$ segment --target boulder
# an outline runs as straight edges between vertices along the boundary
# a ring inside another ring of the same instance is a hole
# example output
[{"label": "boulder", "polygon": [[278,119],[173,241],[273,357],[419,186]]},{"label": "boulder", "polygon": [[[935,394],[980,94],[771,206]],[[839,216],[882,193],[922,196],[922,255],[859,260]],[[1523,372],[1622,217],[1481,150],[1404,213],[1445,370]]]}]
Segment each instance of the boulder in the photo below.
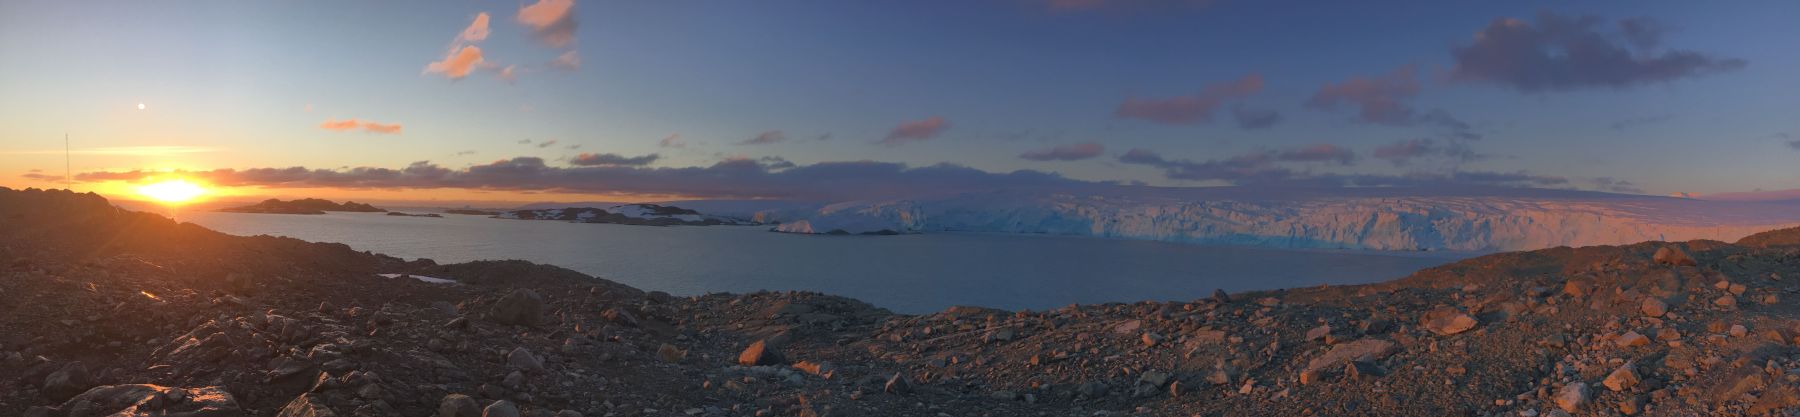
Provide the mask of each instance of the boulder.
[{"label": "boulder", "polygon": [[1371,362],[1383,359],[1398,351],[1398,346],[1393,342],[1382,339],[1361,339],[1335,345],[1324,354],[1314,358],[1309,362],[1303,372],[1314,372],[1341,367],[1347,362],[1360,361]]},{"label": "boulder", "polygon": [[337,415],[319,398],[311,394],[302,394],[289,402],[277,413],[276,417],[336,417]]},{"label": "boulder", "polygon": [[[68,400],[58,407],[59,415],[74,417],[99,416],[137,417],[158,416],[208,417],[245,417],[249,415],[240,408],[231,394],[225,391],[223,387],[177,388],[145,384],[103,386],[92,388]],[[182,401],[168,401],[177,398]]]},{"label": "boulder", "polygon": [[1573,382],[1559,389],[1554,398],[1555,403],[1563,410],[1572,414],[1581,408],[1590,398],[1590,393],[1588,385],[1583,382]]},{"label": "boulder", "polygon": [[545,369],[542,360],[533,355],[533,354],[523,347],[518,347],[511,351],[507,356],[507,363],[510,368],[523,371],[532,372],[540,372]]},{"label": "boulder", "polygon": [[439,404],[437,417],[481,417],[482,410],[479,404],[473,398],[463,394],[449,394],[444,397]]},{"label": "boulder", "polygon": [[1602,383],[1606,387],[1611,390],[1617,392],[1628,390],[1640,382],[1639,377],[1635,371],[1633,364],[1628,362],[1616,369],[1607,376]]},{"label": "boulder", "polygon": [[1442,308],[1425,314],[1422,321],[1422,327],[1441,336],[1447,336],[1462,333],[1475,327],[1479,323],[1474,317],[1451,308]]},{"label": "boulder", "polygon": [[531,326],[535,326],[541,323],[543,319],[544,299],[534,291],[527,289],[517,289],[503,297],[494,304],[490,312],[490,316],[499,323]]},{"label": "boulder", "polygon": [[1664,246],[1656,251],[1652,258],[1655,263],[1663,265],[1678,266],[1693,266],[1697,265],[1696,261],[1684,251],[1674,246]]},{"label": "boulder", "polygon": [[86,368],[81,362],[71,362],[46,377],[42,386],[44,395],[53,402],[65,401],[88,390],[93,384]]},{"label": "boulder", "polygon": [[886,381],[883,388],[884,392],[892,394],[909,394],[912,390],[912,383],[905,377],[903,373],[896,373]]},{"label": "boulder", "polygon": [[782,356],[771,348],[765,340],[758,340],[750,345],[739,354],[738,363],[743,366],[774,365],[785,362]]},{"label": "boulder", "polygon": [[502,400],[498,400],[484,408],[482,412],[482,417],[520,417],[521,413],[517,406],[510,401]]},{"label": "boulder", "polygon": [[1648,297],[1640,304],[1640,311],[1645,315],[1649,317],[1661,317],[1668,312],[1669,306],[1664,300],[1656,297]]}]

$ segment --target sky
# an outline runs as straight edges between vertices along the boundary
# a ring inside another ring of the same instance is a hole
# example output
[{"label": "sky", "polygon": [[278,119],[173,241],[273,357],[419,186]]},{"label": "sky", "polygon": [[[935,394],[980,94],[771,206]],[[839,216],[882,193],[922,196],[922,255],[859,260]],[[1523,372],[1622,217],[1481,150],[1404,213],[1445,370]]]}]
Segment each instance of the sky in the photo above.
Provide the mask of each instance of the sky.
[{"label": "sky", "polygon": [[[1649,194],[1710,194],[1800,187],[1800,49],[1799,3],[1788,1],[1478,2],[1382,1],[1109,0],[640,2],[633,1],[237,2],[191,3],[24,1],[0,2],[0,187],[60,187],[70,170],[77,190],[117,193],[176,177],[204,185],[216,196],[308,196],[395,200],[513,201],[714,198],[843,199],[1035,185],[1269,186],[1366,187],[1469,186],[1538,187]],[[63,167],[65,133],[73,166]]]}]

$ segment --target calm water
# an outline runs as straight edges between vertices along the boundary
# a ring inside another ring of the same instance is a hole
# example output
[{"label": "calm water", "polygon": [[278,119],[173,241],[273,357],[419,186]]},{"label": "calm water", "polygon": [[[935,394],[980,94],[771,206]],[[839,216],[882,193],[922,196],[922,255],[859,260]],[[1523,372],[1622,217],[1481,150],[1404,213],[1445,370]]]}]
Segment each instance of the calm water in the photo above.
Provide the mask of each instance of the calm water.
[{"label": "calm water", "polygon": [[1266,249],[1189,245],[1093,238],[954,233],[889,236],[817,236],[771,233],[764,227],[653,227],[491,219],[477,216],[448,215],[444,218],[420,218],[361,213],[334,213],[318,216],[197,212],[180,214],[178,218],[230,234],[287,236],[310,241],[341,242],[354,248],[406,258],[429,258],[443,264],[488,259],[520,259],[561,266],[648,290],[661,290],[680,295],[765,290],[809,290],[852,297],[900,312],[917,313],[940,310],[951,305],[976,305],[1012,309],[1046,309],[1077,303],[1154,300],[1184,300],[1209,296],[1216,287],[1231,291],[1382,281],[1469,255],[1456,253],[1387,253]]}]

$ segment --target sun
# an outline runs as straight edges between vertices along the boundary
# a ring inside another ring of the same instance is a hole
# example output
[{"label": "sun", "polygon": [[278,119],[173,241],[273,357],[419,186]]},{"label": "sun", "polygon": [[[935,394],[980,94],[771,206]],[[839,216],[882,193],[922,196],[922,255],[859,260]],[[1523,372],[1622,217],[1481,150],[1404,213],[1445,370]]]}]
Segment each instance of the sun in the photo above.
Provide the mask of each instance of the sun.
[{"label": "sun", "polygon": [[137,192],[142,195],[161,202],[175,204],[189,202],[207,193],[206,189],[194,183],[181,179],[170,179],[137,187]]}]

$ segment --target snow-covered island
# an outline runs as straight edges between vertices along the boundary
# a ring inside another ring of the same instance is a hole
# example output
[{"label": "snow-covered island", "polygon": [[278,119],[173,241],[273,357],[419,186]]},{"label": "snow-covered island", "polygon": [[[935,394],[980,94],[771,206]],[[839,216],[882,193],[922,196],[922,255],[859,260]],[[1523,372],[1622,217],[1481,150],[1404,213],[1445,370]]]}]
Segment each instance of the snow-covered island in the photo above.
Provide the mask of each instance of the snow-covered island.
[{"label": "snow-covered island", "polygon": [[697,226],[722,225],[754,225],[754,222],[732,217],[707,215],[694,210],[671,206],[652,204],[623,204],[604,208],[582,207],[518,210],[501,213],[495,218],[523,220],[553,220],[582,223],[598,223],[659,226],[686,225]]}]

